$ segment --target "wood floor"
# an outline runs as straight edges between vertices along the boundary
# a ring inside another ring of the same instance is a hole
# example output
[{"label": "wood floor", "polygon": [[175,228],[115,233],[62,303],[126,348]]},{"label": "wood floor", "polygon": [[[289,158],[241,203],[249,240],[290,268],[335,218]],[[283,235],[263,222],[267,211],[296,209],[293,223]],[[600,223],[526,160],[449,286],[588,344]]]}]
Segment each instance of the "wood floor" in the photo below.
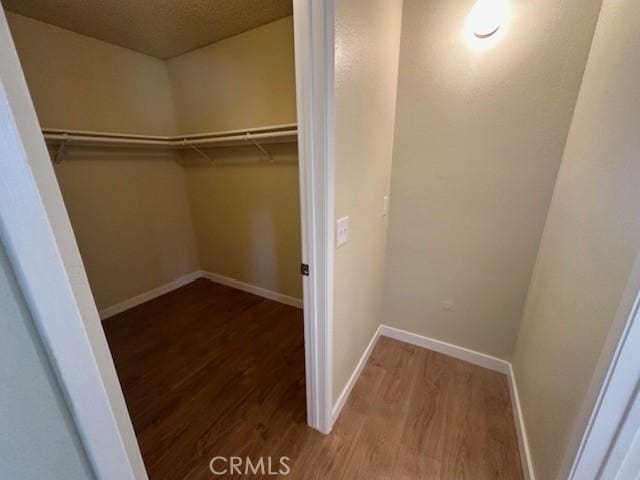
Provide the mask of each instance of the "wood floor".
[{"label": "wood floor", "polygon": [[[103,322],[150,479],[193,480],[224,478],[278,478],[274,475],[214,475],[209,469],[209,461],[216,456],[249,457],[255,465],[260,457],[273,457],[273,470],[280,469],[279,457],[289,456],[290,474],[279,478],[300,479],[474,479],[522,479],[522,475],[506,377],[446,356],[386,338],[380,338],[331,435],[324,436],[305,426],[305,404],[303,323],[301,310],[201,279]],[[225,463],[216,463],[215,468],[223,470]]]}]

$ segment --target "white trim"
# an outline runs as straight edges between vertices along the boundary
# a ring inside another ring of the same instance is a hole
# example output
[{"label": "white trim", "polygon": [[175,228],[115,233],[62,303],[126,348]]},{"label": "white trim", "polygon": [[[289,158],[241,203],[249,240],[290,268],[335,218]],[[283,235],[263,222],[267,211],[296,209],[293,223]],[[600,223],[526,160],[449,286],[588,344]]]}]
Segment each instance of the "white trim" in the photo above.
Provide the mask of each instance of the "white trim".
[{"label": "white trim", "polygon": [[26,84],[4,14],[0,8],[0,233],[19,283],[57,376],[97,478],[127,480],[147,480],[147,475],[86,275]]},{"label": "white trim", "polygon": [[213,282],[250,293],[255,295],[298,308],[303,308],[303,303],[302,299],[297,298],[273,291],[218,274],[206,271],[199,270],[180,277],[172,281],[153,289],[103,309],[99,313],[102,320],[106,319],[142,304],[177,289],[194,281],[199,278],[205,278]]},{"label": "white trim", "polygon": [[379,326],[370,341],[357,364],[348,381],[334,405],[332,411],[332,427],[337,420],[344,406],[364,368],[380,336],[382,326]]},{"label": "white trim", "polygon": [[535,477],[523,415],[517,389],[517,385],[511,363],[505,360],[435,339],[423,336],[393,327],[382,325],[380,329],[380,335],[395,339],[410,344],[450,356],[487,369],[501,373],[506,375],[508,383],[522,466],[523,471],[526,480],[535,480]]},{"label": "white trim", "polygon": [[302,236],[302,262],[309,265],[310,275],[303,277],[303,289],[305,325],[305,350],[307,421],[310,426],[324,433],[329,433],[332,425],[332,354],[333,278],[334,161],[334,28],[333,1],[293,0],[298,132],[299,166]]},{"label": "white trim", "polygon": [[511,364],[509,364],[507,377],[515,426],[517,435],[518,444],[523,470],[525,480],[535,480],[535,472],[533,466],[525,424],[516,380],[513,369]]},{"label": "white trim", "polygon": [[450,356],[473,364],[485,368],[505,374],[509,374],[509,362],[495,357],[471,350],[445,342],[413,333],[393,327],[381,325],[381,335]]},{"label": "white trim", "polygon": [[99,311],[100,318],[103,320],[149,301],[192,282],[203,275],[200,271],[196,271],[180,277],[170,282],[148,291],[103,309]]},{"label": "white trim", "polygon": [[526,480],[535,480],[535,478],[526,430],[517,388],[516,382],[511,363],[505,360],[435,339],[427,337],[393,327],[382,325],[380,329],[380,335],[401,341],[471,363],[480,367],[501,373],[506,375],[510,394],[523,472]]},{"label": "white trim", "polygon": [[[638,432],[637,426],[632,425],[634,404],[637,400],[637,393],[640,386],[640,365],[638,361],[640,349],[640,254],[635,260],[632,270],[593,376],[581,413],[575,423],[573,437],[581,439],[577,449],[573,451],[571,441],[562,466],[570,465],[570,472],[566,477],[562,469],[560,478],[568,478],[572,480],[603,478],[617,478],[614,472],[619,472],[623,467],[625,453],[631,448],[627,432],[631,428]],[[601,475],[606,471],[609,476]]]},{"label": "white trim", "polygon": [[303,303],[302,299],[297,298],[273,291],[257,286],[246,283],[235,279],[211,272],[201,271],[196,273],[197,277],[205,278],[219,284],[224,285],[253,294],[265,298],[281,303],[299,308],[303,308]]},{"label": "white trim", "polygon": [[611,443],[606,460],[601,469],[599,478],[606,479],[626,480],[631,479],[638,480],[640,472],[640,382],[638,382],[635,387],[633,396],[624,412],[624,418],[618,427],[614,441]]},{"label": "white trim", "polygon": [[337,400],[332,410],[332,425],[336,422],[340,414],[360,376],[380,336],[391,338],[399,341],[465,361],[483,368],[505,374],[507,378],[523,471],[526,480],[535,480],[535,476],[530,453],[528,440],[516,383],[511,363],[507,361],[462,347],[386,325],[380,325],[376,331],[362,355],[348,381]]}]

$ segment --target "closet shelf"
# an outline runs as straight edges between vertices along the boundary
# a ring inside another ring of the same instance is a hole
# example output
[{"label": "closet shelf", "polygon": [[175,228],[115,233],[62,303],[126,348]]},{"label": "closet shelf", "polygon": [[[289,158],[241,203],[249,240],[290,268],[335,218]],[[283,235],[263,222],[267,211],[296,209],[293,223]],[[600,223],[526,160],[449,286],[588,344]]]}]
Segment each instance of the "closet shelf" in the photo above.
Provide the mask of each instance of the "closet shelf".
[{"label": "closet shelf", "polygon": [[210,148],[249,145],[255,145],[264,155],[269,155],[262,145],[282,143],[297,143],[297,124],[287,124],[238,130],[234,130],[184,135],[168,136],[145,135],[73,130],[52,129],[46,128],[42,130],[46,144],[59,147],[55,158],[59,162],[66,146],[124,147],[175,149],[191,148],[206,156],[199,148]]}]

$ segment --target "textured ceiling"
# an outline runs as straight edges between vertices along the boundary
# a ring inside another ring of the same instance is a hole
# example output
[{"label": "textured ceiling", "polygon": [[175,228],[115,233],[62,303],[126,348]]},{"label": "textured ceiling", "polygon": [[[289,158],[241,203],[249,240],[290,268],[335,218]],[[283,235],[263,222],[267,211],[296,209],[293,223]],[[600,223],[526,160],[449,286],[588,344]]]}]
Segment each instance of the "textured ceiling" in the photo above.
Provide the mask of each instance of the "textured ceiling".
[{"label": "textured ceiling", "polygon": [[4,9],[79,33],[163,59],[169,58],[257,27],[292,14],[292,0],[3,0]]}]

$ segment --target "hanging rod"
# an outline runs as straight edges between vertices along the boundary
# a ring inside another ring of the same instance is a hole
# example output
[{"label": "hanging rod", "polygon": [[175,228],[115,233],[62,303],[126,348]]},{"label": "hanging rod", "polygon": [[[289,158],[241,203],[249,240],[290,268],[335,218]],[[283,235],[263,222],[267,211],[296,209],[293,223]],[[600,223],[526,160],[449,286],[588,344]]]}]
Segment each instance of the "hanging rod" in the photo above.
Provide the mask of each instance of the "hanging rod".
[{"label": "hanging rod", "polygon": [[297,124],[284,124],[274,126],[253,128],[247,129],[174,136],[161,136],[73,130],[51,129],[43,129],[43,135],[47,143],[60,146],[56,155],[56,161],[60,162],[65,151],[65,147],[74,146],[131,147],[180,149],[189,148],[199,151],[198,147],[209,148],[232,146],[254,145],[265,155],[270,158],[270,154],[262,145],[280,143],[295,143],[297,139]]}]

